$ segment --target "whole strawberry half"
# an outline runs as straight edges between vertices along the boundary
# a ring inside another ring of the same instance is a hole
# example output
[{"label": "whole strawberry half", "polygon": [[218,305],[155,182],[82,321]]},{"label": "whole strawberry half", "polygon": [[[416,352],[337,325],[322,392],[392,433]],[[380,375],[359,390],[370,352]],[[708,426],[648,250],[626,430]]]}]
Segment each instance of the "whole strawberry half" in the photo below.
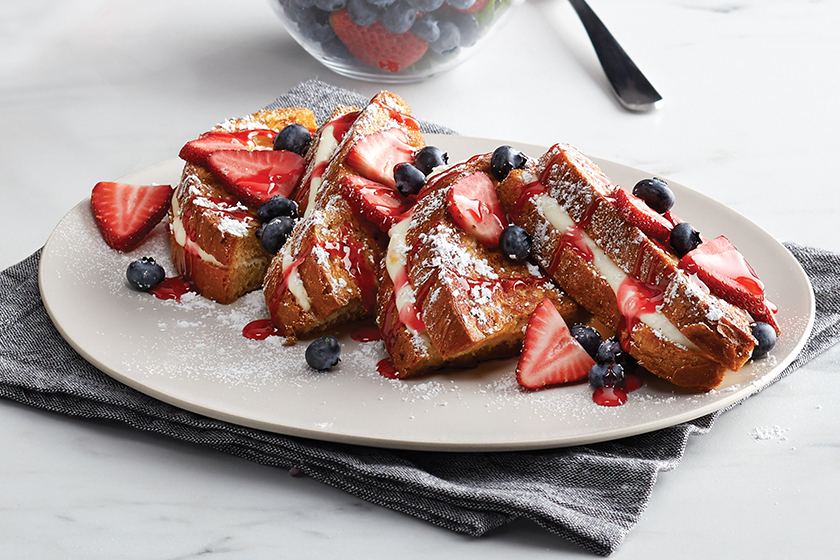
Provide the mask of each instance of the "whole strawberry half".
[{"label": "whole strawberry half", "polygon": [[448,211],[455,223],[467,233],[474,236],[483,244],[489,247],[497,247],[501,233],[507,225],[505,215],[493,182],[486,173],[476,172],[460,177],[448,190],[446,202]]},{"label": "whole strawberry half", "polygon": [[296,153],[284,150],[220,150],[209,154],[206,162],[208,167],[229,191],[243,200],[246,204],[258,206],[278,195],[288,198],[298,183],[303,173],[306,163],[305,159]]},{"label": "whole strawberry half", "polygon": [[546,298],[539,304],[530,317],[526,330],[523,348],[516,370],[517,380],[521,386],[533,389],[578,381],[587,377],[589,370],[595,362],[577,340],[572,336],[566,323],[550,299]]},{"label": "whole strawberry half", "polygon": [[277,132],[267,129],[256,129],[234,132],[214,132],[205,134],[183,146],[179,153],[180,158],[190,163],[197,164],[204,164],[210,153],[221,150],[252,150],[260,148],[271,148]]},{"label": "whole strawberry half", "polygon": [[135,185],[113,182],[100,182],[94,186],[91,196],[91,205],[97,226],[107,244],[116,250],[127,252],[132,250],[141,244],[151,230],[160,222],[168,207],[173,191],[171,185]]},{"label": "whole strawberry half", "polygon": [[386,30],[380,21],[368,26],[360,26],[353,22],[346,8],[331,13],[329,18],[330,24],[338,37],[355,57],[367,65],[393,72],[397,72],[409,66],[421,58],[426,52],[429,44],[409,31],[401,34],[395,34]]},{"label": "whole strawberry half", "polygon": [[399,164],[413,162],[415,148],[406,142],[406,137],[401,129],[395,127],[390,129],[361,137],[353,146],[348,153],[346,160],[348,165],[357,171],[366,178],[390,187],[395,186],[394,169]]},{"label": "whole strawberry half", "polygon": [[744,257],[725,236],[721,235],[711,240],[704,241],[680,260],[680,267],[699,278],[713,294],[728,302],[749,312],[754,319],[769,323],[778,331],[780,330],[774,316],[774,306],[766,300],[764,285]]},{"label": "whole strawberry half", "polygon": [[649,237],[662,242],[667,242],[673,224],[662,215],[653,210],[640,198],[628,192],[620,187],[616,187],[611,196],[620,215],[627,221],[638,228]]},{"label": "whole strawberry half", "polygon": [[400,219],[409,206],[407,200],[395,189],[356,175],[346,175],[340,179],[339,186],[350,204],[357,213],[361,213],[369,220],[377,225],[386,234]]}]

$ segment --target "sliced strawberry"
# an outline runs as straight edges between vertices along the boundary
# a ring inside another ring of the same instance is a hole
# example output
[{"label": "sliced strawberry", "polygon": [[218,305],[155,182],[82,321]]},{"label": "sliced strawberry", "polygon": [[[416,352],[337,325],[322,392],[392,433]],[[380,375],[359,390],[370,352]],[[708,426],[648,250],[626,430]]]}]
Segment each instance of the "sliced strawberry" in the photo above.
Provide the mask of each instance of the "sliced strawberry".
[{"label": "sliced strawberry", "polygon": [[296,153],[283,150],[260,150],[256,151],[238,150],[220,150],[210,154],[207,159],[207,165],[213,173],[231,193],[239,197],[247,204],[258,206],[277,195],[288,197],[297,185],[303,173],[306,163],[305,159]]},{"label": "sliced strawberry", "polygon": [[616,187],[611,196],[615,202],[615,206],[622,217],[650,237],[666,243],[673,227],[671,222],[648,206],[644,201],[620,187]]},{"label": "sliced strawberry", "polygon": [[153,185],[143,186],[112,182],[100,182],[94,186],[91,196],[91,204],[95,221],[107,244],[117,250],[127,252],[139,246],[153,228],[160,222],[168,207],[174,189],[168,185]]},{"label": "sliced strawberry", "polygon": [[355,175],[346,175],[340,179],[339,186],[345,195],[345,197],[356,212],[362,214],[386,233],[399,221],[402,215],[409,207],[407,200],[397,191],[393,188]]},{"label": "sliced strawberry", "polygon": [[395,186],[394,171],[397,164],[413,162],[415,148],[407,143],[405,134],[397,127],[362,137],[355,144],[348,153],[346,160],[348,165],[368,179],[391,187]]},{"label": "sliced strawberry", "polygon": [[679,266],[691,274],[695,274],[709,289],[713,294],[753,314],[766,315],[769,311],[765,302],[764,285],[746,260],[724,235],[714,239],[705,241],[680,259]]},{"label": "sliced strawberry", "polygon": [[190,163],[203,164],[206,160],[210,153],[221,150],[252,150],[261,148],[270,149],[277,132],[269,129],[256,129],[234,132],[214,132],[205,134],[183,146],[179,154],[180,158]]},{"label": "sliced strawberry", "polygon": [[397,72],[409,66],[421,58],[426,52],[429,44],[415,35],[410,31],[400,34],[392,33],[386,30],[380,20],[371,25],[360,26],[352,21],[346,8],[331,13],[329,18],[330,24],[337,35],[347,48],[357,59],[370,66],[392,72]]},{"label": "sliced strawberry", "polygon": [[480,172],[475,172],[459,178],[450,188],[447,194],[447,208],[454,222],[467,233],[476,237],[480,242],[489,247],[497,246],[501,232],[507,225],[505,215],[499,199],[493,182],[487,174]]},{"label": "sliced strawberry", "polygon": [[575,338],[571,335],[568,326],[549,298],[545,298],[530,316],[526,330],[523,348],[516,370],[517,381],[523,386],[529,388],[538,388],[577,381],[586,378],[590,369],[595,362]]}]

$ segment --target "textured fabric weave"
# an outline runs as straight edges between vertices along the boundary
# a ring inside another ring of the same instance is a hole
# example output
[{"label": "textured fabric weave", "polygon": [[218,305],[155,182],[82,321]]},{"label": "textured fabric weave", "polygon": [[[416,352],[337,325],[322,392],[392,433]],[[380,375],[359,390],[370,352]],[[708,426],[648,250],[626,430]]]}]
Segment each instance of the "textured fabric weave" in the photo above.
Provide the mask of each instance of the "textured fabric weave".
[{"label": "textured fabric weave", "polygon": [[[44,409],[74,416],[118,421],[134,427],[205,446],[265,465],[297,469],[313,478],[375,504],[400,511],[454,531],[478,536],[521,516],[597,554],[607,555],[616,549],[643,512],[659,472],[677,467],[691,434],[708,433],[720,412],[652,433],[594,445],[528,452],[480,453],[442,453],[378,449],[289,437],[234,425],[188,412],[154,399],[117,382],[90,365],[67,344],[53,326],[40,299],[38,284],[39,252],[0,273],[0,396]],[[835,343],[840,335],[840,254],[790,244],[786,245],[803,266],[814,287],[818,304],[814,331],[801,355],[778,376],[782,378]],[[363,105],[367,99],[320,82],[305,82],[272,104],[310,106],[323,121],[336,103]],[[449,129],[422,122],[424,132],[450,133]]]}]

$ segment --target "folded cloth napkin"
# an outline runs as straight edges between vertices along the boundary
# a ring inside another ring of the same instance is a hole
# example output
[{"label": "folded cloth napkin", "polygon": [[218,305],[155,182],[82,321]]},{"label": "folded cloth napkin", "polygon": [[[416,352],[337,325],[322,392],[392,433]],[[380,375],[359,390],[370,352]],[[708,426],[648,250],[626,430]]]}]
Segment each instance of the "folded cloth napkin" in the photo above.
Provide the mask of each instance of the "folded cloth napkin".
[{"label": "folded cloth napkin", "polygon": [[[200,444],[266,465],[298,470],[310,477],[346,491],[366,501],[412,515],[451,530],[478,536],[522,516],[597,554],[607,555],[615,550],[643,512],[659,472],[678,465],[690,435],[708,433],[719,412],[683,424],[631,438],[585,446],[525,452],[475,453],[429,452],[390,450],[302,439],[233,425],[176,408],[133,390],[100,372],[76,353],[56,331],[41,302],[38,285],[39,252],[0,273],[0,395],[30,405],[75,416],[120,421],[137,428]],[[788,374],[839,340],[840,330],[840,254],[791,244],[786,245],[804,267],[815,289],[817,303],[815,328],[804,350],[778,377]],[[312,108],[322,121],[337,103],[361,105],[367,100],[348,91],[315,81],[302,84],[277,100],[273,105],[303,105]],[[423,131],[449,132],[443,128],[423,122]]]}]

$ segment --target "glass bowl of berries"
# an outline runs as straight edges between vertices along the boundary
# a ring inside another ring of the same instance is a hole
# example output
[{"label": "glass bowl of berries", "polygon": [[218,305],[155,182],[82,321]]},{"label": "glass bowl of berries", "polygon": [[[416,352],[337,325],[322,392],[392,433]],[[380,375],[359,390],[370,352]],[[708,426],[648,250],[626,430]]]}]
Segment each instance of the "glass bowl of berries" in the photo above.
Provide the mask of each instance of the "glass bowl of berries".
[{"label": "glass bowl of berries", "polygon": [[463,62],[479,48],[506,17],[510,8],[522,0],[270,0],[288,31],[301,46],[324,65],[339,74],[363,80],[390,83],[407,83],[421,80],[448,70]]}]

